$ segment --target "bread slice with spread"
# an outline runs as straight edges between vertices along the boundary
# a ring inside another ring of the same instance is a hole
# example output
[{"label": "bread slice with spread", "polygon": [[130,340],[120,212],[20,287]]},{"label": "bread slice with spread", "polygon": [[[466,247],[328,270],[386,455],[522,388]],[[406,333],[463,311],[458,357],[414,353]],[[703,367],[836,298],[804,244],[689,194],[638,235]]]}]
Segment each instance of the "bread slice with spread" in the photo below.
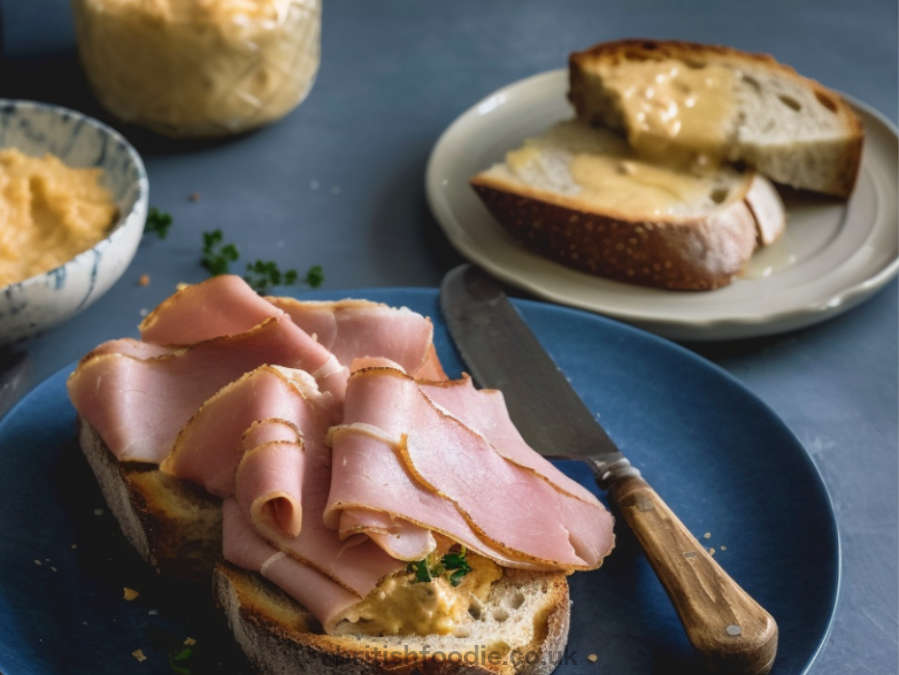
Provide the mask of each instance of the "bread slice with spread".
[{"label": "bread slice with spread", "polygon": [[604,43],[570,55],[569,64],[570,87],[568,95],[580,119],[625,133],[633,146],[650,157],[673,153],[700,155],[730,161],[744,162],[778,183],[846,198],[852,192],[859,170],[864,133],[858,117],[840,95],[767,55],[742,52],[732,48],[675,41],[626,40]]},{"label": "bread slice with spread", "polygon": [[141,326],[142,340],[120,339],[104,343],[84,357],[68,380],[69,395],[79,415],[79,443],[124,534],[146,561],[162,574],[214,585],[216,597],[239,644],[261,672],[333,672],[549,673],[563,655],[569,621],[568,573],[598,568],[615,543],[611,516],[593,494],[534,452],[514,429],[500,392],[475,389],[469,379],[447,380],[435,356],[430,321],[413,312],[360,301],[302,303],[282,298],[260,298],[235,276],[185,288],[159,306]]},{"label": "bread slice with spread", "polygon": [[648,160],[636,153],[622,137],[606,129],[596,129],[584,122],[573,120],[559,123],[506,155],[506,159],[471,178],[471,185],[497,220],[529,249],[572,267],[618,280],[676,290],[707,290],[726,285],[741,271],[757,247],[772,243],[783,231],[786,216],[781,200],[770,182],[756,172],[723,166],[709,169]]}]

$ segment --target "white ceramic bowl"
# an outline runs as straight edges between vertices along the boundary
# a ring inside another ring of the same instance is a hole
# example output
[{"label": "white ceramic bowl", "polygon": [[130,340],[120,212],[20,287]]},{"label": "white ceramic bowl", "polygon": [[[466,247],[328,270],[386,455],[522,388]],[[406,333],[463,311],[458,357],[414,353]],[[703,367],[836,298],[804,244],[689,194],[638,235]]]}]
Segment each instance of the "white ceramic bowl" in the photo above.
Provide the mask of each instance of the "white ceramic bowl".
[{"label": "white ceramic bowl", "polygon": [[110,190],[117,204],[119,215],[108,236],[92,248],[77,255],[58,268],[0,288],[0,345],[44,330],[71,317],[96,301],[118,280],[133,258],[142,235],[147,213],[148,179],[140,156],[121,135],[107,126],[78,112],[58,106],[31,102],[0,99],[0,148],[14,147],[26,154],[40,156],[47,152],[53,153],[69,166],[103,168],[103,185]]}]

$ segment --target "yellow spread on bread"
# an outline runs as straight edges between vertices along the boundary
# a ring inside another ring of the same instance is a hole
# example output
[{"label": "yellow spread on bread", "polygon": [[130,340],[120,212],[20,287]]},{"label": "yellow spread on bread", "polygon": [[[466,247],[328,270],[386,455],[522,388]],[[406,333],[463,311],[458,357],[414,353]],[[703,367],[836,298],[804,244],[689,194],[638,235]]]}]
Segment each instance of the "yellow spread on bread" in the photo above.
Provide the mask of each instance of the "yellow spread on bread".
[{"label": "yellow spread on bread", "polygon": [[413,634],[420,635],[448,635],[464,620],[472,603],[486,601],[493,583],[503,576],[502,569],[492,561],[469,552],[466,556],[471,569],[456,587],[444,576],[436,577],[427,582],[417,581],[414,573],[403,572],[386,578],[362,601],[351,608],[343,618],[351,624],[342,626],[340,632],[361,633],[372,635],[392,635]]},{"label": "yellow spread on bread", "polygon": [[[577,189],[576,196],[590,203],[593,208],[610,212],[639,214],[645,216],[659,216],[674,212],[685,204],[696,203],[707,197],[716,188],[715,175],[678,162],[647,161],[630,148],[624,140],[603,131],[603,143],[570,154],[566,169]],[[506,153],[506,166],[520,178],[540,165],[542,155],[539,139],[527,139],[523,147]]]},{"label": "yellow spread on bread", "polygon": [[105,237],[116,216],[117,208],[109,191],[99,183],[102,172],[100,168],[71,168],[50,153],[42,157],[27,156],[17,149],[0,149],[0,287],[50,270],[63,264],[76,255],[92,247]]},{"label": "yellow spread on bread", "polygon": [[661,60],[623,61],[599,65],[599,73],[606,88],[617,93],[631,145],[641,154],[648,157],[662,157],[669,153],[672,146],[700,153],[715,154],[718,149],[726,146],[736,105],[735,97],[736,75],[732,69],[718,64],[693,63],[672,59]]}]

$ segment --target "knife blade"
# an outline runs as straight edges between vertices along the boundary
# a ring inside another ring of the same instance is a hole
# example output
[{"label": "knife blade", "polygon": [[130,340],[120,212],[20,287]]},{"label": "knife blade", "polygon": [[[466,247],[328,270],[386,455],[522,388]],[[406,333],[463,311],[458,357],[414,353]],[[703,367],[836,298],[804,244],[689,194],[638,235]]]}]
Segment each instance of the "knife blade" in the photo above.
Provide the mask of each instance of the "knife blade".
[{"label": "knife blade", "polygon": [[513,422],[530,445],[543,454],[581,459],[592,466],[598,485],[607,490],[610,498],[632,530],[677,611],[689,639],[712,670],[736,674],[762,675],[770,671],[776,655],[778,631],[776,620],[724,571],[618,449],[596,420],[506,296],[502,286],[487,273],[469,264],[452,269],[444,278],[440,292],[441,308],[450,333],[477,385],[502,390]]},{"label": "knife blade", "polygon": [[[612,465],[625,472],[630,466],[615,444],[595,418],[506,296],[502,286],[478,268],[464,264],[450,271],[441,285],[441,308],[455,343],[475,382],[482,388],[499,389],[503,392],[511,418],[522,435],[535,450],[548,456],[581,458],[591,462],[602,484],[609,476],[604,476]],[[629,473],[640,475],[632,466]]]}]

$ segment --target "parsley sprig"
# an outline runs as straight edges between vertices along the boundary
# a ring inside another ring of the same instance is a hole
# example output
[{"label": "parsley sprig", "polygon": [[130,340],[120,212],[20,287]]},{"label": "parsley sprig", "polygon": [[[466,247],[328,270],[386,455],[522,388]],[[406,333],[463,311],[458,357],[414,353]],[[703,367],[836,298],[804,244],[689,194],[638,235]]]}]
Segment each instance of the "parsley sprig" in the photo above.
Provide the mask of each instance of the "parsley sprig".
[{"label": "parsley sprig", "polygon": [[191,660],[193,656],[193,648],[190,646],[185,646],[176,653],[169,653],[169,663],[172,671],[178,675],[191,675]]},{"label": "parsley sprig", "polygon": [[458,586],[462,580],[472,569],[466,558],[467,550],[462,546],[459,551],[452,551],[442,556],[437,563],[431,564],[428,558],[408,563],[406,572],[414,574],[414,582],[428,582],[445,575],[452,586]]},{"label": "parsley sprig", "polygon": [[156,234],[161,239],[165,239],[167,235],[173,220],[172,216],[168,213],[159,210],[155,207],[150,207],[146,220],[145,228],[145,232]]},{"label": "parsley sprig", "polygon": [[[246,272],[243,278],[257,293],[263,294],[273,286],[294,285],[299,281],[299,275],[296,269],[281,270],[276,261],[259,259],[246,265]],[[228,273],[232,262],[239,260],[239,251],[233,243],[224,243],[224,236],[220,229],[203,233],[203,253],[200,264],[213,276]],[[313,288],[319,287],[325,279],[321,265],[314,265],[309,268],[303,280],[305,284]]]},{"label": "parsley sprig", "polygon": [[224,274],[228,272],[230,263],[238,259],[239,253],[235,245],[230,243],[223,243],[223,234],[219,228],[210,232],[203,232],[203,256],[201,260],[202,266],[213,276]]}]

